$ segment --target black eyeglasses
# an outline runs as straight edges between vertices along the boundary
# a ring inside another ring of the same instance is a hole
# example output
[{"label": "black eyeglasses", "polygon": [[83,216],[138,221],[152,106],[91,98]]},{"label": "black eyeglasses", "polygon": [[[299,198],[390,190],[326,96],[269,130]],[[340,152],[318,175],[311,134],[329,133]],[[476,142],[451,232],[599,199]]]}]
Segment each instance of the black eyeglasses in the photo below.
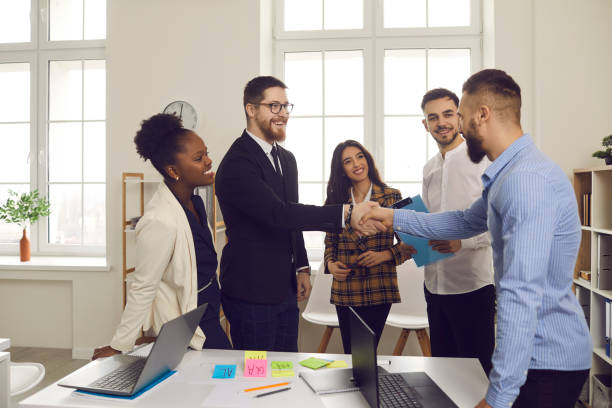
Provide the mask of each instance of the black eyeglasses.
[{"label": "black eyeglasses", "polygon": [[271,113],[276,114],[280,113],[282,108],[284,108],[287,113],[291,112],[294,106],[294,104],[290,103],[280,104],[282,103],[251,103],[254,105],[263,105],[268,106],[271,112]]}]

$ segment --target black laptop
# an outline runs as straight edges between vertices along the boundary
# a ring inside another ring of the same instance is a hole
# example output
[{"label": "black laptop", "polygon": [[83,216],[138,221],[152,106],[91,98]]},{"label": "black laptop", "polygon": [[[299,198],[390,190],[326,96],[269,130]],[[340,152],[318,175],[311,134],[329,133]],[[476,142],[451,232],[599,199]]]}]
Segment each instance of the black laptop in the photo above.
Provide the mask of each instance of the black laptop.
[{"label": "black laptop", "polygon": [[431,379],[425,372],[394,373],[378,372],[376,349],[376,335],[354,310],[349,306],[350,312],[350,331],[352,358],[353,374],[354,380],[364,397],[372,408],[392,408],[420,407],[453,408],[458,407]]},{"label": "black laptop", "polygon": [[132,396],[150,384],[166,375],[180,363],[199,323],[207,307],[206,303],[197,308],[165,323],[162,327],[147,358],[129,355],[115,355],[106,359],[94,361],[61,381],[58,385],[79,390],[104,394],[123,396]]}]

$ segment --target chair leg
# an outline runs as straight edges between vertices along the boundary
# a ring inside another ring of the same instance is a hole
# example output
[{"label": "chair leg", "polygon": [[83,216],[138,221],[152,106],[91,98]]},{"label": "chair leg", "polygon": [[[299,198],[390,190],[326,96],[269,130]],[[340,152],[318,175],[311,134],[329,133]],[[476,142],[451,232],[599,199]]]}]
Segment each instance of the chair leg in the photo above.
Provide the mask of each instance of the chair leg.
[{"label": "chair leg", "polygon": [[431,351],[431,346],[429,337],[427,333],[426,329],[420,329],[416,331],[416,332],[420,346],[421,350],[422,350],[423,356],[430,357],[432,356]]},{"label": "chair leg", "polygon": [[319,353],[325,353],[332,334],[333,332],[334,327],[330,326],[327,326],[321,340],[319,347],[317,351]]},{"label": "chair leg", "polygon": [[394,350],[393,353],[394,356],[398,356],[402,355],[403,350],[407,341],[408,337],[410,333],[410,329],[402,329],[402,331],[399,337]]}]

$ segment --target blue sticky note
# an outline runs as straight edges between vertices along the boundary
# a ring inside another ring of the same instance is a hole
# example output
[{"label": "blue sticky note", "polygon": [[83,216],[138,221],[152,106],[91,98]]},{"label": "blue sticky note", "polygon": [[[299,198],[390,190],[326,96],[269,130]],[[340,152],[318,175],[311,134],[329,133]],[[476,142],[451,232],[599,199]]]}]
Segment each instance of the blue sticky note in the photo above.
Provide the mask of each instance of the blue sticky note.
[{"label": "blue sticky note", "polygon": [[212,378],[220,379],[233,378],[235,377],[236,371],[236,365],[216,365],[214,369],[214,372]]},{"label": "blue sticky note", "polygon": [[[418,267],[424,266],[449,257],[455,255],[451,253],[441,253],[437,251],[434,251],[428,243],[429,239],[413,236],[402,232],[396,231],[400,239],[405,243],[414,247],[418,251],[412,257]],[[408,209],[420,212],[429,213],[420,195],[418,195],[412,198],[412,203],[401,208],[404,209]]]}]

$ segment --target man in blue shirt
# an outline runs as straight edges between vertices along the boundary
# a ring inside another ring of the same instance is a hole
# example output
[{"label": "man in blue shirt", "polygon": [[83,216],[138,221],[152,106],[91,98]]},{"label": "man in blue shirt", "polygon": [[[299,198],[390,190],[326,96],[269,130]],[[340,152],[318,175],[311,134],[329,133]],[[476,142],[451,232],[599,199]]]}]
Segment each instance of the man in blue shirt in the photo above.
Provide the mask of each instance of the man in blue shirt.
[{"label": "man in blue shirt", "polygon": [[537,149],[529,135],[523,133],[520,123],[521,96],[518,84],[502,70],[487,69],[472,75],[463,86],[463,95],[459,106],[460,128],[467,143],[469,158],[477,164],[486,155],[492,163],[482,176],[484,189],[481,197],[467,210],[429,214],[417,213],[407,210],[373,209],[362,221],[372,217],[397,230],[432,239],[464,239],[488,230],[491,232],[498,306],[496,345],[492,360],[493,364],[488,391],[477,407],[573,407],[586,380],[591,363],[592,344],[584,315],[571,289],[573,272],[581,237],[580,224],[575,196],[567,177],[559,167]]}]

